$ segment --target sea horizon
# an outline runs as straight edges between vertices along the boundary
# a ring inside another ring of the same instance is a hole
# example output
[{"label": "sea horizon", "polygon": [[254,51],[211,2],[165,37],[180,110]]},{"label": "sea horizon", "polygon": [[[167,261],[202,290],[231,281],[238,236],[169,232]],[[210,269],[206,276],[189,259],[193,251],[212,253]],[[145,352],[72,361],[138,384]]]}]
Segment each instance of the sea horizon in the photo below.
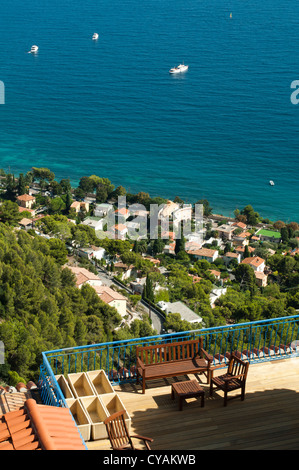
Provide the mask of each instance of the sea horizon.
[{"label": "sea horizon", "polygon": [[[29,6],[17,0],[12,4],[4,4],[0,22],[1,27],[2,62],[0,66],[0,79],[5,85],[5,104],[0,105],[0,167],[17,175],[29,171],[31,167],[47,167],[55,173],[55,179],[69,178],[73,187],[79,184],[80,177],[94,174],[110,179],[115,186],[123,185],[129,193],[147,192],[152,197],[159,196],[170,199],[178,196],[188,204],[207,198],[214,212],[231,218],[235,209],[242,209],[249,204],[263,217],[274,221],[299,222],[299,206],[297,176],[299,168],[299,136],[297,129],[299,107],[291,103],[291,83],[298,78],[295,41],[299,34],[298,5],[294,0],[283,6],[276,0],[265,0],[262,5],[256,0],[243,3],[233,0],[227,5],[219,1],[167,0],[151,0],[142,5],[137,0],[67,1],[61,4],[56,0],[43,2],[31,1]],[[189,64],[189,71],[172,77],[168,69],[180,63]],[[40,46],[37,54],[27,54],[33,44]],[[94,32],[100,34],[97,41],[91,40]]]}]

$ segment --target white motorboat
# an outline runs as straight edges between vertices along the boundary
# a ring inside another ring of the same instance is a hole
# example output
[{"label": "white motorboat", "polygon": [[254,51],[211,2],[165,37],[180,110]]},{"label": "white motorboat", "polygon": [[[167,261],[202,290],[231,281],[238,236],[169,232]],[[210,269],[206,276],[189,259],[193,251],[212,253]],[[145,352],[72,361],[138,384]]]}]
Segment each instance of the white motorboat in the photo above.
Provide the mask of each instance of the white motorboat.
[{"label": "white motorboat", "polygon": [[189,67],[188,65],[180,64],[176,67],[174,67],[169,70],[169,73],[173,74],[180,73],[187,71]]},{"label": "white motorboat", "polygon": [[99,34],[98,33],[94,33],[92,37],[93,40],[97,40],[99,36]]},{"label": "white motorboat", "polygon": [[269,183],[271,186],[274,186],[275,184],[273,180],[270,180]]},{"label": "white motorboat", "polygon": [[36,45],[34,45],[30,48],[32,49],[28,52],[31,53],[36,53],[38,50],[38,46]]}]

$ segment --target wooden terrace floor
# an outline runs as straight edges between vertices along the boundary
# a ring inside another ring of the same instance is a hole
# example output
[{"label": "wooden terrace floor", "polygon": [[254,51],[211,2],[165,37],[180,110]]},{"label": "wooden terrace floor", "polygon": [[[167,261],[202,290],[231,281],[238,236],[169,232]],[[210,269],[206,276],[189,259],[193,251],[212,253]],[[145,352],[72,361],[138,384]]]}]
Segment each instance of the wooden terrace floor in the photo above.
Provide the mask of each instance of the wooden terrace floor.
[{"label": "wooden terrace floor", "polygon": [[[245,402],[237,399],[228,402],[227,408],[223,406],[222,392],[217,391],[211,399],[205,376],[198,376],[199,382],[206,391],[205,408],[200,408],[200,400],[190,399],[183,407],[183,411],[178,411],[178,402],[171,399],[171,383],[175,380],[188,380],[188,376],[149,382],[144,396],[141,392],[141,386],[126,384],[115,388],[132,419],[131,434],[135,433],[151,437],[155,440],[151,445],[152,450],[268,450],[299,449],[299,358],[289,359],[250,365],[248,373]],[[106,450],[111,448],[108,440],[89,441],[87,445],[90,450]],[[215,375],[221,374],[224,370],[218,370]],[[190,379],[195,379],[191,374]]]}]

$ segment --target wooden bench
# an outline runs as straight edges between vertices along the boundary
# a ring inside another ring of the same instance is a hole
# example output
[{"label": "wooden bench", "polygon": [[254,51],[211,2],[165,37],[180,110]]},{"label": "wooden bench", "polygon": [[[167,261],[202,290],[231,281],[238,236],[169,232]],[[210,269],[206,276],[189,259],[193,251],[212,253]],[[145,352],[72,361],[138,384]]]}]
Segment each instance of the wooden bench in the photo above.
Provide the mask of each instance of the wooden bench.
[{"label": "wooden bench", "polygon": [[211,372],[212,356],[207,353],[203,348],[203,341],[201,337],[195,340],[184,341],[172,343],[158,344],[146,346],[136,346],[137,364],[137,384],[139,383],[139,379],[142,378],[142,392],[144,395],[146,381],[155,379],[173,377],[190,374],[204,373],[207,378],[207,383],[210,383],[211,377]]}]

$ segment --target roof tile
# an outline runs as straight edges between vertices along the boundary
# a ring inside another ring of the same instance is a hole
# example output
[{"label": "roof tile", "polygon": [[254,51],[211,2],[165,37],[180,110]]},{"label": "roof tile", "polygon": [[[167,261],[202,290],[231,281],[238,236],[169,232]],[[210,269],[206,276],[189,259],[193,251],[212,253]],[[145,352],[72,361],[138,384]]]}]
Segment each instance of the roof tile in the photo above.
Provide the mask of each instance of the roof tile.
[{"label": "roof tile", "polygon": [[34,399],[29,398],[19,410],[6,413],[0,417],[0,450],[85,450],[86,448],[84,443],[68,408],[55,407],[37,404]]}]

